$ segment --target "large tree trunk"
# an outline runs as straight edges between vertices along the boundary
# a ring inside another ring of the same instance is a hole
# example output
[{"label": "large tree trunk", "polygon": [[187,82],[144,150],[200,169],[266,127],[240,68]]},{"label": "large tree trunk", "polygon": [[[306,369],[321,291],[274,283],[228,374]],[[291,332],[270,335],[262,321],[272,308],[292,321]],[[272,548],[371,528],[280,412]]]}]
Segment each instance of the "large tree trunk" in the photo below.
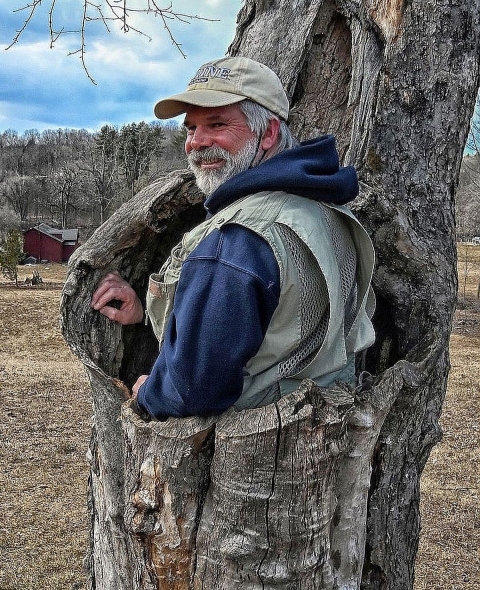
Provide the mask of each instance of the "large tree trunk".
[{"label": "large tree trunk", "polygon": [[278,71],[293,100],[292,128],[302,137],[319,132],[336,133],[345,163],[356,165],[362,184],[362,199],[352,207],[370,231],[377,251],[375,282],[378,306],[375,322],[378,339],[367,363],[377,374],[406,356],[424,337],[432,337],[443,352],[429,377],[398,397],[385,423],[378,442],[370,492],[364,588],[411,588],[419,530],[419,478],[430,451],[441,435],[438,422],[449,370],[448,343],[457,288],[453,197],[479,80],[479,1],[454,2],[442,1],[407,2],[402,0],[326,1],[268,3],[263,12],[258,10],[259,3],[247,2],[240,19],[232,51],[254,56]]},{"label": "large tree trunk", "polygon": [[[378,380],[356,393],[347,416],[338,419],[349,426],[347,439],[338,445],[338,453],[316,458],[310,432],[322,441],[327,423],[312,426],[292,419],[291,398],[282,402],[284,432],[274,420],[281,408],[241,413],[235,416],[265,454],[265,479],[258,483],[250,469],[248,446],[235,434],[234,422],[228,415],[215,424],[145,423],[128,405],[123,411],[123,434],[119,417],[125,391],[140,373],[148,372],[157,347],[146,327],[118,328],[90,309],[89,302],[96,283],[105,272],[116,268],[143,294],[148,273],[156,270],[179,235],[202,218],[201,198],[187,172],[170,175],[137,195],[111,218],[72,258],[63,298],[62,325],[66,339],[85,364],[92,383],[95,409],[90,486],[91,544],[89,563],[91,586],[98,589],[181,588],[358,588],[363,564],[362,589],[411,589],[419,530],[419,478],[430,451],[440,436],[439,419],[449,367],[448,343],[457,288],[453,199],[465,141],[479,83],[480,29],[478,0],[439,1],[361,0],[246,0],[238,19],[237,34],[229,53],[251,56],[277,70],[292,100],[291,127],[301,139],[328,132],[336,134],[343,163],[357,166],[363,191],[353,208],[370,233],[377,250],[375,283],[378,305],[375,320],[378,341],[366,357],[366,367]],[[307,507],[294,478],[308,472],[300,466],[289,473],[287,461],[306,452],[317,461],[315,471],[324,475],[323,482],[310,482],[322,515]],[[298,554],[305,531],[288,526],[288,517],[304,502],[306,520],[319,517],[315,545]],[[259,491],[229,513],[235,495],[229,487],[228,477],[240,483],[242,477]],[[294,393],[296,407],[324,408],[325,397],[303,391]],[[238,516],[247,519],[250,538],[234,536]],[[306,449],[294,450],[290,426],[294,422]],[[338,391],[328,403],[338,406]],[[158,531],[169,531],[178,537],[162,536]],[[271,493],[284,489],[284,498]],[[183,462],[190,455],[190,468]],[[338,509],[332,500],[338,494]]]}]

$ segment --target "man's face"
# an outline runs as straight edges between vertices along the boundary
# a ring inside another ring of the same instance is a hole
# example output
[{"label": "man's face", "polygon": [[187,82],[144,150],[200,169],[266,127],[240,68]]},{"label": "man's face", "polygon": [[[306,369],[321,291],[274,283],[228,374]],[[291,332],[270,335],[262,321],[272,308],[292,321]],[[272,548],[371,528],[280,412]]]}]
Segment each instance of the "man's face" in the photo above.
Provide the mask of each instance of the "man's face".
[{"label": "man's face", "polygon": [[249,167],[254,159],[259,147],[257,138],[248,126],[245,116],[237,104],[221,107],[191,107],[187,110],[184,124],[187,130],[185,149],[190,167],[194,173],[199,187],[205,194],[209,195],[228,179]]}]

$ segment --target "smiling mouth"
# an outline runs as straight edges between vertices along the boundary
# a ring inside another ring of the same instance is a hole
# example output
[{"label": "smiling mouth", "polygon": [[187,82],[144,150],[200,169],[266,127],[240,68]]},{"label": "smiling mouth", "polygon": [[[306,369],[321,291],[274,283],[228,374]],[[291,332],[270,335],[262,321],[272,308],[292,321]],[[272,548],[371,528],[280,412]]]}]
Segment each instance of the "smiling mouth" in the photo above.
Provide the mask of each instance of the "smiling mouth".
[{"label": "smiling mouth", "polygon": [[200,168],[204,170],[215,170],[221,168],[225,164],[225,160],[223,159],[218,159],[216,160],[200,160],[196,162],[196,165]]}]

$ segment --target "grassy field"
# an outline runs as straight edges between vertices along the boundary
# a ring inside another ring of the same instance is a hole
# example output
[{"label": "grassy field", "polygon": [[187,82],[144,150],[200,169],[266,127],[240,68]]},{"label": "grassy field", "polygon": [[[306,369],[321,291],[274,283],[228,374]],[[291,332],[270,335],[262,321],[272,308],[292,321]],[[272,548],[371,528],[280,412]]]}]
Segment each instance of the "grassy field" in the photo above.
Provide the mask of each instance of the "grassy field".
[{"label": "grassy field", "polygon": [[[86,588],[82,562],[87,547],[86,484],[88,472],[85,456],[87,450],[91,418],[91,404],[88,385],[81,364],[70,352],[63,340],[58,325],[58,310],[61,290],[66,268],[60,265],[38,267],[44,283],[34,288],[14,288],[5,281],[0,282],[0,428],[1,436],[0,473],[0,590],[82,590]],[[444,438],[432,453],[422,479],[422,535],[417,565],[415,590],[478,590],[480,586],[480,519],[478,474],[480,469],[480,307],[476,294],[480,278],[480,247],[464,246],[459,249],[460,299],[451,342],[452,369],[442,419]],[[20,267],[20,282],[32,275],[33,267]]]},{"label": "grassy field", "polygon": [[[69,590],[84,588],[83,556],[86,550],[87,536],[85,507],[87,468],[85,457],[89,436],[91,409],[89,391],[82,364],[74,358],[65,344],[58,325],[58,313],[61,289],[66,270],[64,266],[38,267],[45,284],[32,288],[0,288],[0,387],[1,395],[0,418],[0,542],[2,558],[0,564],[0,590]],[[32,275],[33,267],[20,267],[19,280]]]},{"label": "grassy field", "polygon": [[453,331],[450,342],[451,366],[446,399],[443,408],[441,423],[443,430],[443,439],[432,451],[422,477],[421,487],[422,533],[416,568],[416,579],[415,590],[478,590],[480,586],[480,506],[479,502],[480,444],[480,301],[477,296],[480,283],[480,247],[464,244],[458,247],[459,296]]}]

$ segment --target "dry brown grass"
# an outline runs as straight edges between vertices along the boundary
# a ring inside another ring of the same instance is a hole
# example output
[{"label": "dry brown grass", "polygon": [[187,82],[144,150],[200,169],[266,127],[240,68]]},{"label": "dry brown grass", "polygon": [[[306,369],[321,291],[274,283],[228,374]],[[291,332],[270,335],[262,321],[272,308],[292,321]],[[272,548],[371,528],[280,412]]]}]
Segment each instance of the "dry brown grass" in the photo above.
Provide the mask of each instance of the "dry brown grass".
[{"label": "dry brown grass", "polygon": [[447,394],[442,413],[443,440],[433,449],[423,474],[421,483],[422,501],[421,507],[423,527],[416,569],[416,590],[478,590],[480,586],[480,517],[479,494],[480,447],[480,301],[477,296],[480,279],[480,246],[460,245],[458,250],[459,298],[450,344],[451,364]]},{"label": "dry brown grass", "polygon": [[[82,562],[87,546],[86,491],[87,467],[85,459],[89,436],[91,407],[87,382],[81,364],[68,350],[58,329],[58,308],[65,267],[60,265],[38,267],[45,283],[35,288],[8,288],[0,280],[0,426],[2,450],[0,457],[0,545],[2,552],[0,567],[0,590],[82,590],[86,588]],[[480,273],[480,248],[459,249],[460,271],[467,268],[465,299],[460,305],[451,342],[452,369],[442,419],[444,439],[433,451],[422,478],[422,510],[423,528],[417,566],[415,590],[477,590],[480,586],[480,566],[479,559],[480,531],[478,478],[480,455],[480,419],[478,410],[480,399],[480,306],[476,296]],[[32,273],[32,267],[20,269],[20,281]]]},{"label": "dry brown grass", "polygon": [[[65,275],[65,267],[59,265],[50,267],[38,267],[45,283],[34,288],[5,288],[5,281],[0,287],[0,334],[0,435],[2,451],[0,455],[0,542],[2,558],[0,564],[0,590],[69,590],[85,588],[82,562],[87,546],[86,512],[85,507],[87,468],[85,457],[89,435],[91,408],[88,388],[83,368],[66,347],[58,326],[58,310],[62,283]],[[20,269],[20,280],[31,274],[31,266]]]}]

